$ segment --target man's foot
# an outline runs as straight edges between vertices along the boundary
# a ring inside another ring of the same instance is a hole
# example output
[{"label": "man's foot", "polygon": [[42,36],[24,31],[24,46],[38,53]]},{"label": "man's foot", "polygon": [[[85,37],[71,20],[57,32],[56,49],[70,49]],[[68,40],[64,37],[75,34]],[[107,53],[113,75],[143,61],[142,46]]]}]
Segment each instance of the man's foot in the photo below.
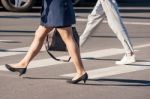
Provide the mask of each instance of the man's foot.
[{"label": "man's foot", "polygon": [[134,54],[130,55],[125,54],[123,58],[119,61],[116,61],[116,64],[121,65],[130,64],[136,62],[135,55]]}]

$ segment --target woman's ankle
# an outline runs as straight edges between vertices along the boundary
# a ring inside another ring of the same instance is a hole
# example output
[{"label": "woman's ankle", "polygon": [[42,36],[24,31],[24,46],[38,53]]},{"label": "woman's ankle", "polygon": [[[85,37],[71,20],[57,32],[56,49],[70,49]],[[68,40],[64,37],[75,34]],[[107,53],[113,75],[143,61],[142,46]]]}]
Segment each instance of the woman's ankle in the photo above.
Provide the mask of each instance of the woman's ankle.
[{"label": "woman's ankle", "polygon": [[86,71],[84,70],[80,71],[78,71],[77,74],[82,75],[86,73]]},{"label": "woman's ankle", "polygon": [[26,68],[28,64],[25,62],[20,62],[17,64],[19,67]]}]

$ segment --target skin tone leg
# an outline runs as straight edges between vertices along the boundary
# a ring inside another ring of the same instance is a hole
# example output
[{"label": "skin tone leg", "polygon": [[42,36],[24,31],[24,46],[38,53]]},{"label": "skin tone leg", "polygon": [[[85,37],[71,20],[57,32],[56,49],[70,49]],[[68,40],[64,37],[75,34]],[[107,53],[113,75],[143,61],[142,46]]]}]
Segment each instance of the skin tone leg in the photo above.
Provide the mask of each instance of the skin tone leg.
[{"label": "skin tone leg", "polygon": [[[85,72],[80,56],[79,50],[76,43],[73,42],[75,42],[73,38],[72,37],[72,31],[71,27],[66,27],[68,28],[59,28],[58,31],[59,31],[62,38],[66,44],[67,47],[70,55],[71,56],[77,72],[77,75],[72,79],[74,80],[76,79],[85,73]],[[36,32],[35,35],[34,39],[31,45],[27,54],[26,55],[19,63],[12,65],[12,67],[17,68],[26,68],[31,60],[38,54],[43,45],[43,43],[47,34],[53,29],[51,27],[51,29],[43,27],[44,26],[39,26],[39,27]]]},{"label": "skin tone leg", "polygon": [[13,65],[13,67],[19,68],[17,67],[22,68],[26,68],[31,60],[38,54],[43,45],[44,40],[47,34],[48,33],[53,29],[48,29],[42,26],[39,26],[35,33],[35,35],[34,40],[33,40],[31,45],[27,53],[23,59],[18,63]]},{"label": "skin tone leg", "polygon": [[73,38],[72,32],[72,28],[71,27],[68,27],[64,28],[59,28],[57,29],[59,32],[61,36],[67,47],[69,53],[72,58],[72,60],[75,66],[77,74],[76,75],[72,80],[74,80],[78,78],[85,73],[85,70],[83,64],[81,60],[79,48],[75,42],[75,40]]}]

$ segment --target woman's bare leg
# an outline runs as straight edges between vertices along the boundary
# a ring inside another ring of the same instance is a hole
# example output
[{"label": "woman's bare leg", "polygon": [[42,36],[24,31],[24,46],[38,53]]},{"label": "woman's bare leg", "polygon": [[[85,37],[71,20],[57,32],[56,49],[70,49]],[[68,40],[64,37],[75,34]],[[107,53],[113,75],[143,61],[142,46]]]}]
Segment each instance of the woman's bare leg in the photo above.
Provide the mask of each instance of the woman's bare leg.
[{"label": "woman's bare leg", "polygon": [[67,47],[69,53],[72,59],[76,69],[77,75],[72,79],[76,79],[85,73],[85,70],[81,60],[80,53],[79,49],[76,43],[75,42],[74,38],[73,40],[72,32],[72,28],[71,27],[67,27],[65,28],[57,28],[57,29],[59,32]]},{"label": "woman's bare leg", "polygon": [[41,49],[43,45],[44,40],[46,36],[52,29],[49,29],[42,26],[39,26],[37,30],[36,31],[34,39],[32,42],[32,43],[27,53],[23,59],[18,63],[11,66],[18,68],[23,68],[27,67],[30,61],[38,54]]}]

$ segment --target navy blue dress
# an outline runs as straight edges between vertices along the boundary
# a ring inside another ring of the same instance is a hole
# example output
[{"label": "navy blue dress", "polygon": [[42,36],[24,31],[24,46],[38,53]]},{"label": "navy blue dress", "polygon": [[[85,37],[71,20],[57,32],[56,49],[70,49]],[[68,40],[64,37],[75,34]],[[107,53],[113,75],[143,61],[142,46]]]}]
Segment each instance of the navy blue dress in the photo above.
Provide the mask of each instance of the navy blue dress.
[{"label": "navy blue dress", "polygon": [[43,1],[42,5],[41,16],[41,25],[47,27],[61,27],[72,26],[70,25],[75,24],[75,14],[73,8],[72,1],[70,0],[41,0]]}]

